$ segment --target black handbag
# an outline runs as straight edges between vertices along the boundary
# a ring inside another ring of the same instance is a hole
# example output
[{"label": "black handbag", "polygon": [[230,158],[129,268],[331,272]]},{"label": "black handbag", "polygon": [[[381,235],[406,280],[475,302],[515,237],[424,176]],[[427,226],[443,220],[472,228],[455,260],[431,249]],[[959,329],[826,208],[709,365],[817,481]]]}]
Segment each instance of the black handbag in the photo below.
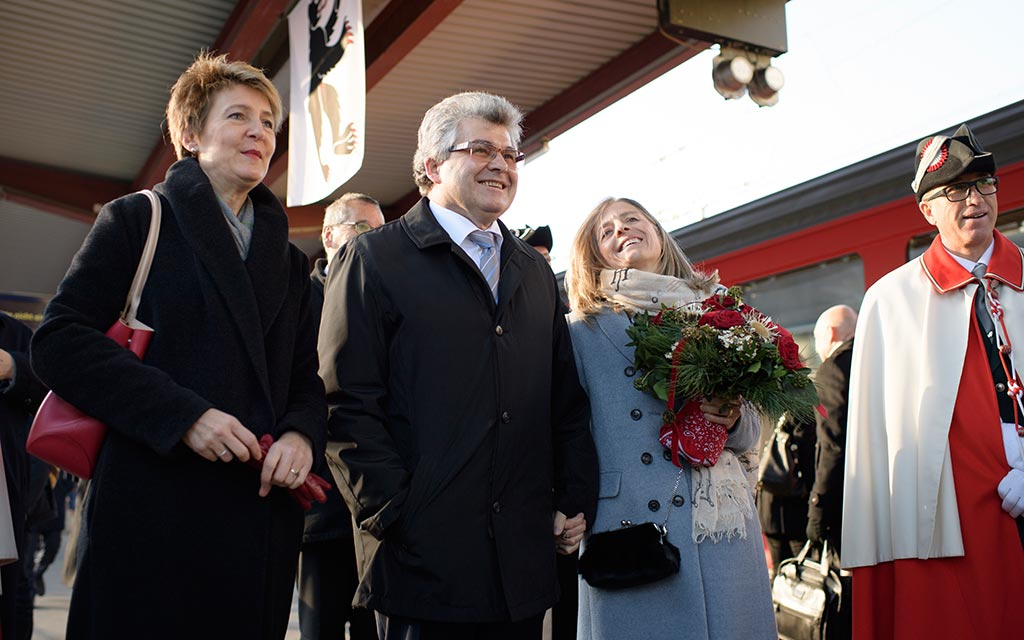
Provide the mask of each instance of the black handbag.
[{"label": "black handbag", "polygon": [[578,571],[592,587],[606,589],[623,589],[657,581],[680,572],[680,553],[678,548],[666,540],[667,530],[651,521],[591,535],[585,551],[579,559]]},{"label": "black handbag", "polygon": [[791,434],[783,428],[787,421],[784,416],[777,425],[762,454],[758,471],[758,485],[762,489],[780,497],[801,497],[807,492],[799,467],[798,446]]},{"label": "black handbag", "polygon": [[[592,587],[612,590],[628,588],[652,583],[678,573],[680,569],[680,550],[667,540],[667,525],[671,509],[665,520],[661,525],[651,522],[635,524],[627,520],[622,521],[622,528],[593,534],[588,538],[585,549],[578,562],[578,572]],[[671,496],[676,493],[683,471],[682,467],[677,474]]]},{"label": "black handbag", "polygon": [[812,544],[808,542],[797,557],[782,561],[772,582],[772,596],[780,640],[844,640],[851,637],[851,624],[850,579],[848,573],[836,569],[832,566],[830,552],[827,542],[822,543],[821,561],[815,563],[807,556]]}]

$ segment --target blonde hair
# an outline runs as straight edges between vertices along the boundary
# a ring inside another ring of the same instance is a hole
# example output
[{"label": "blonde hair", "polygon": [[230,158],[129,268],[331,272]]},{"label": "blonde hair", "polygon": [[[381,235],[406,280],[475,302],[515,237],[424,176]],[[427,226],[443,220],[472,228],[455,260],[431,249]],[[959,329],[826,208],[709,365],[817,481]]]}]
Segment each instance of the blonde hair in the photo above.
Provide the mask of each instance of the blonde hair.
[{"label": "blonde hair", "polygon": [[198,135],[203,129],[215,96],[221,90],[236,85],[244,85],[261,93],[270,103],[276,133],[283,123],[283,109],[280,96],[276,88],[267,78],[262,71],[242,61],[229,61],[226,54],[215,56],[207,52],[201,52],[190,66],[184,71],[171,88],[171,95],[166,111],[169,134],[178,159],[196,156],[183,145],[183,138],[188,131]]},{"label": "blonde hair", "polygon": [[615,198],[609,197],[601,201],[585,218],[574,239],[570,255],[570,264],[564,279],[571,309],[578,314],[586,316],[599,312],[606,303],[600,284],[600,274],[602,270],[612,268],[603,261],[597,239],[598,226],[608,207],[616,203],[627,203],[638,211],[652,223],[660,239],[662,248],[657,267],[657,274],[672,276],[681,279],[692,289],[698,291],[710,291],[719,281],[717,270],[710,274],[695,270],[679,246],[657,220],[637,201],[627,198]]}]

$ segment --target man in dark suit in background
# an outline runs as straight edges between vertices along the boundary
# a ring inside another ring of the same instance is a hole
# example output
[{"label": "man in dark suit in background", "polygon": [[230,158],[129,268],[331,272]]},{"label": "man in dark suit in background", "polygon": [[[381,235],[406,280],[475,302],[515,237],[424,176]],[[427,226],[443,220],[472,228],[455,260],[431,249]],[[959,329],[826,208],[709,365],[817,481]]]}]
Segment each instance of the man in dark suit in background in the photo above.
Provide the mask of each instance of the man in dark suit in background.
[{"label": "man in dark suit in background", "polygon": [[[358,580],[352,528],[351,516],[339,492],[334,488],[327,492],[327,503],[316,504],[306,513],[302,549],[297,577],[299,593],[299,620],[302,640],[378,640],[372,614],[364,609],[354,609],[351,604]],[[378,202],[370,196],[359,193],[346,193],[326,208],[321,237],[327,258],[317,260],[310,275],[311,283],[310,298],[314,316],[318,327],[324,298],[324,286],[330,265],[338,251],[345,243],[360,234],[383,225],[384,218]],[[325,461],[316,472],[323,477],[329,476]],[[345,632],[346,622],[351,625],[349,636]]]},{"label": "man in dark suit in background", "polygon": [[[19,561],[0,567],[2,590],[0,597],[0,634],[4,638],[18,639],[31,637],[32,631],[32,586],[29,581],[34,563],[33,554],[27,551],[27,514],[35,500],[41,499],[45,486],[39,484],[35,492],[32,485],[32,460],[25,450],[26,439],[35,412],[46,393],[46,389],[34,374],[29,361],[29,345],[32,333],[29,328],[5,313],[0,312],[0,441],[14,533],[19,553]],[[37,467],[44,478],[48,475],[45,464],[38,463]]]},{"label": "man in dark suit in background", "polygon": [[857,319],[857,313],[849,306],[839,305],[828,309],[820,315],[814,329],[815,349],[822,361],[815,378],[821,402],[828,416],[817,415],[817,449],[814,482],[809,500],[807,531],[808,539],[814,542],[826,540],[836,551],[840,550],[843,486],[848,401],[853,342]]},{"label": "man in dark suit in background", "polygon": [[589,402],[580,385],[554,274],[542,257],[497,220],[513,202],[518,180],[522,113],[503,98],[485,93],[464,93],[447,98],[428,110],[420,127],[412,169],[423,198],[397,222],[359,236],[341,249],[328,277],[319,346],[321,369],[329,401],[329,464],[358,525],[357,548],[362,564],[356,603],[376,611],[381,640],[541,640],[543,612],[558,600],[555,552],[574,553],[596,508],[598,475],[596,454],[589,427]]}]

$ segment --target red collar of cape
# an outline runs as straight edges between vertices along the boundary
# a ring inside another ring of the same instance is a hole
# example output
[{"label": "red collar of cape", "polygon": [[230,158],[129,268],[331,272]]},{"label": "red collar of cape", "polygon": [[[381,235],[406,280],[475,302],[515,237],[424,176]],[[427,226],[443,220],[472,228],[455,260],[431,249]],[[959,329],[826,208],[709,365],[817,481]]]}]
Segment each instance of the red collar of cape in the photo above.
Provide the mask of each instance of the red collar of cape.
[{"label": "red collar of cape", "polygon": [[[925,273],[938,293],[943,294],[960,288],[975,281],[974,276],[956,261],[942,246],[940,237],[936,236],[929,248],[922,256],[922,263]],[[994,248],[986,276],[999,281],[1018,291],[1024,290],[1024,256],[1020,248],[998,231],[994,231]]]}]

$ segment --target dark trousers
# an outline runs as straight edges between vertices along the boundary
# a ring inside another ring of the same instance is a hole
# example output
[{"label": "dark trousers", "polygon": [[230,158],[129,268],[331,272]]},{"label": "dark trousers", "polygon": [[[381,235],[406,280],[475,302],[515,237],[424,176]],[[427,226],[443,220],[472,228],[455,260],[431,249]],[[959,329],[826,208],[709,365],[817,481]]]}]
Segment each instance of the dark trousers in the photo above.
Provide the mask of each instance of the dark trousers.
[{"label": "dark trousers", "polygon": [[795,539],[786,539],[770,536],[766,536],[767,543],[773,566],[771,574],[774,576],[781,562],[789,558],[795,557],[799,554],[807,540]]},{"label": "dark trousers", "polygon": [[560,586],[560,600],[552,609],[552,640],[576,640],[577,636],[578,598],[578,575],[577,571],[578,557],[578,552],[567,556],[559,554],[557,556],[557,575]]},{"label": "dark trousers", "polygon": [[353,609],[351,604],[358,582],[353,543],[351,537],[303,543],[298,572],[299,606],[299,620],[302,640],[344,640],[346,622],[351,624],[349,640],[377,640],[376,624],[372,613],[364,609]]},{"label": "dark trousers", "polygon": [[415,620],[384,615],[377,612],[377,629],[380,640],[541,640],[544,614],[542,613],[527,619],[515,622],[481,623],[452,623]]}]

